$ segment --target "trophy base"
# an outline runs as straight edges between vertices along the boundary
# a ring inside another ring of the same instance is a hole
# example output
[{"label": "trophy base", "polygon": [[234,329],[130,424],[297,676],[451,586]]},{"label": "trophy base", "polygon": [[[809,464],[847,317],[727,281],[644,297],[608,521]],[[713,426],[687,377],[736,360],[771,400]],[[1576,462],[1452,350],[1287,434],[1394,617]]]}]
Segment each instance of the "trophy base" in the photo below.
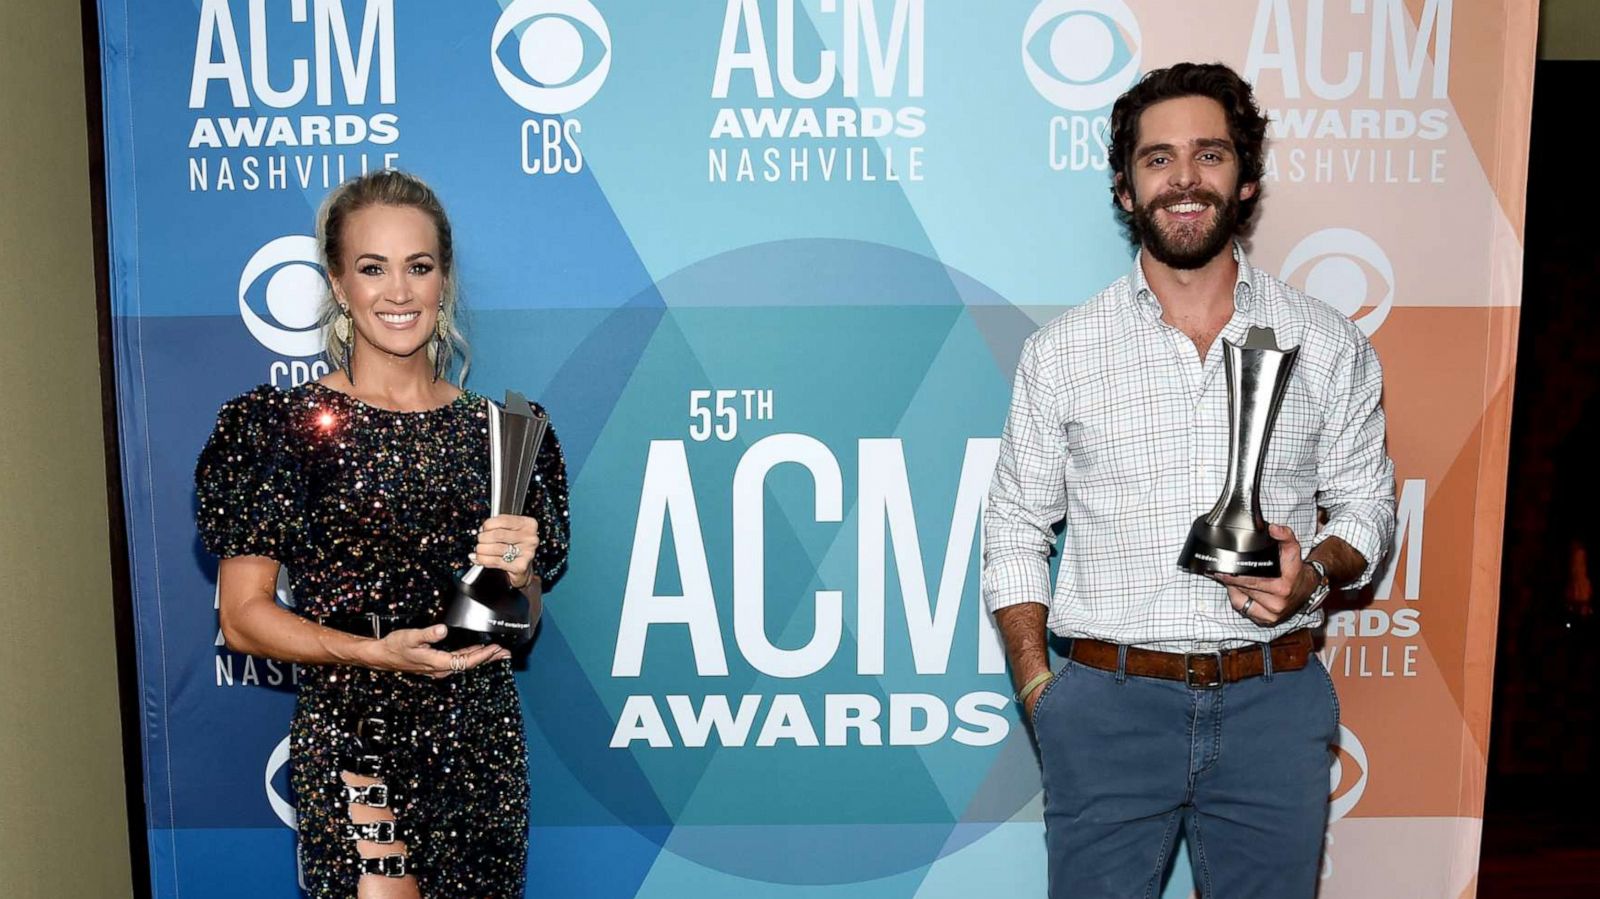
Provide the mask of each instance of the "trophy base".
[{"label": "trophy base", "polygon": [[1275,578],[1281,576],[1278,542],[1264,532],[1209,525],[1203,515],[1194,524],[1178,561],[1178,566],[1197,574],[1218,573],[1252,577]]},{"label": "trophy base", "polygon": [[446,637],[435,645],[440,649],[451,651],[474,646],[496,644],[515,652],[530,643],[542,608],[542,603],[531,602],[528,596],[510,585],[503,574],[497,570],[487,569],[472,584],[457,579],[455,595],[447,607],[443,620],[449,629]]}]

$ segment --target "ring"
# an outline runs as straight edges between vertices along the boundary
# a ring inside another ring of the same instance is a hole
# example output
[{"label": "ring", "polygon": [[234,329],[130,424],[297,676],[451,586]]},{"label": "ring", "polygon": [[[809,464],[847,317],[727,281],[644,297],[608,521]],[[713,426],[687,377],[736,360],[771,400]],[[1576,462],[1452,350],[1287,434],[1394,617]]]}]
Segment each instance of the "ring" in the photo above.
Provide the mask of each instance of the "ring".
[{"label": "ring", "polygon": [[450,657],[451,672],[456,673],[464,670],[464,663],[462,658],[459,654],[452,653]]},{"label": "ring", "polygon": [[507,563],[512,563],[521,555],[520,547],[514,543],[509,545],[508,549],[501,556],[502,560]]},{"label": "ring", "polygon": [[1249,610],[1255,601],[1253,597],[1248,597],[1239,610],[1240,614],[1248,617]]}]

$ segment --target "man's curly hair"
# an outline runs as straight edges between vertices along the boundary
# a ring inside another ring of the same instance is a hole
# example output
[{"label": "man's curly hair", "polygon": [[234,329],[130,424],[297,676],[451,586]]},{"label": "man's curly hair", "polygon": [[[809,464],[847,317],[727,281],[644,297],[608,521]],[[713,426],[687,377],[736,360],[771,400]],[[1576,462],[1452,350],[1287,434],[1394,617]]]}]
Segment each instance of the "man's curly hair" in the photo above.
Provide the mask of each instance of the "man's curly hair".
[{"label": "man's curly hair", "polygon": [[[1166,100],[1194,96],[1207,97],[1219,103],[1225,112],[1230,137],[1239,161],[1239,184],[1260,183],[1264,171],[1266,122],[1256,103],[1251,86],[1228,66],[1216,63],[1204,64],[1184,62],[1150,72],[1114,102],[1109,125],[1108,164],[1113,176],[1111,191],[1116,214],[1132,242],[1140,245],[1143,236],[1133,215],[1121,206],[1119,194],[1121,189],[1133,190],[1129,169],[1137,145],[1139,117],[1150,106]],[[1235,236],[1243,236],[1247,233],[1260,192],[1259,187],[1252,197],[1240,201]]]}]

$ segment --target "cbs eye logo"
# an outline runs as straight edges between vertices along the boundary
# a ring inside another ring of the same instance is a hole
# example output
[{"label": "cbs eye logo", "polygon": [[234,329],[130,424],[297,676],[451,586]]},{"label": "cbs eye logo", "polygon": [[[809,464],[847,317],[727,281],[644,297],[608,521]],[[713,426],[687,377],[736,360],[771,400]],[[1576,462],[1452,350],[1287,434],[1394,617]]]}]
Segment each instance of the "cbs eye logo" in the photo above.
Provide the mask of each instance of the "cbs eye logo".
[{"label": "cbs eye logo", "polygon": [[[327,287],[327,280],[319,263],[315,238],[303,235],[289,235],[272,240],[254,253],[241,272],[238,288],[239,312],[248,331],[262,345],[277,354],[290,357],[310,357],[321,352],[322,342],[317,320],[319,306]],[[265,317],[256,309],[265,309]]]},{"label": "cbs eye logo", "polygon": [[1122,0],[1044,0],[1032,13],[1023,29],[1022,56],[1025,73],[1036,90],[1054,105],[1071,111],[1088,112],[1106,108],[1137,79],[1140,70],[1142,39],[1137,19]]},{"label": "cbs eye logo", "polygon": [[[264,779],[265,792],[269,806],[282,823],[289,828],[297,830],[297,816],[294,806],[284,797],[288,790],[287,766],[290,749],[290,737],[286,736],[274,748],[270,754],[266,764]],[[280,783],[283,789],[280,793]]]},{"label": "cbs eye logo", "polygon": [[[1395,291],[1395,276],[1392,264],[1381,246],[1365,233],[1348,228],[1327,228],[1309,235],[1291,250],[1284,262],[1279,278],[1292,282],[1297,275],[1302,275],[1305,292],[1331,305],[1347,316],[1370,338],[1382,324],[1392,309]],[[1374,274],[1382,286],[1374,286]]]},{"label": "cbs eye logo", "polygon": [[1332,754],[1330,772],[1330,803],[1328,821],[1330,825],[1348,814],[1357,805],[1365,790],[1369,778],[1368,757],[1363,746],[1353,731],[1341,724],[1335,749]]},{"label": "cbs eye logo", "polygon": [[[491,40],[490,55],[494,75],[502,90],[521,107],[542,115],[561,115],[579,108],[596,94],[608,76],[611,60],[611,37],[604,19],[589,0],[515,0],[505,8],[495,26]],[[513,65],[523,71],[522,77],[513,71]],[[515,32],[515,40],[508,39]]]}]

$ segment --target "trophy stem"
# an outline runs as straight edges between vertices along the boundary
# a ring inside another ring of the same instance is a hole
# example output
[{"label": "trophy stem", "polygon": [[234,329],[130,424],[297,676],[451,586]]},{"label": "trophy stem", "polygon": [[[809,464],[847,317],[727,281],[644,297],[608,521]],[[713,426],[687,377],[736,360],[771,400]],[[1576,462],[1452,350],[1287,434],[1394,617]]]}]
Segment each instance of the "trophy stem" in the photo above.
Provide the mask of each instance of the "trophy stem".
[{"label": "trophy stem", "polygon": [[493,517],[502,514],[505,510],[500,507],[504,489],[505,467],[502,416],[491,411],[488,419],[490,468],[489,516]]}]

